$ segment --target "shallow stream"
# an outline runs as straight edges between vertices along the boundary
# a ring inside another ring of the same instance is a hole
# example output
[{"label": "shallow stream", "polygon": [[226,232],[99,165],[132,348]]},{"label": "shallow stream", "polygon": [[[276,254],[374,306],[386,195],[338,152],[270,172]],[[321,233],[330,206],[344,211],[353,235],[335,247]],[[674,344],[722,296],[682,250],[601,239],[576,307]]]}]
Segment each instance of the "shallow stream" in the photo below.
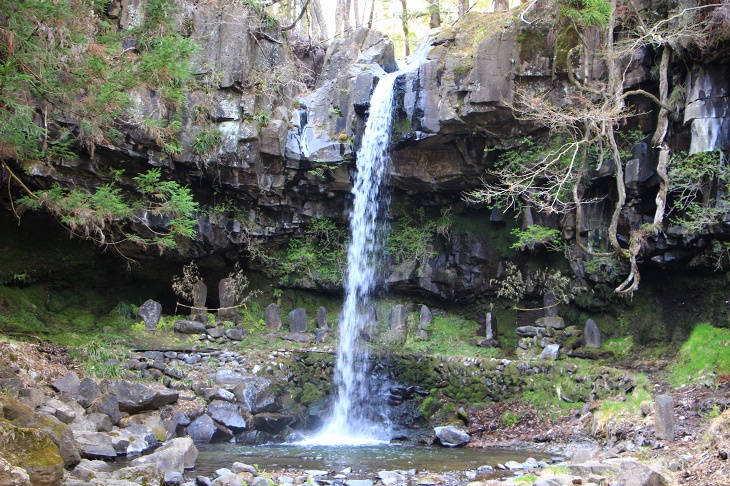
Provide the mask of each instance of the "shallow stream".
[{"label": "shallow stream", "polygon": [[287,445],[283,444],[249,446],[237,444],[211,444],[198,446],[199,454],[196,464],[197,474],[212,476],[215,470],[224,467],[230,468],[233,462],[241,462],[257,466],[260,470],[279,471],[288,469],[341,471],[346,468],[351,468],[354,475],[373,473],[384,470],[428,470],[434,472],[461,471],[474,469],[486,465],[496,468],[497,464],[503,464],[511,460],[523,462],[530,456],[540,460],[547,455],[528,450],[510,449],[446,448],[442,447],[384,443],[376,445],[360,446]]}]

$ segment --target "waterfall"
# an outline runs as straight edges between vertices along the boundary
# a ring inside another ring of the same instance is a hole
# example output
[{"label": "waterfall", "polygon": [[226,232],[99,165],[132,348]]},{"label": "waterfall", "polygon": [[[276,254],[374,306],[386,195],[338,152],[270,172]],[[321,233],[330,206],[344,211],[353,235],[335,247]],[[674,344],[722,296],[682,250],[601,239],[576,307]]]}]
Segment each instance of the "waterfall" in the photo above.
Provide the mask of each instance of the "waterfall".
[{"label": "waterfall", "polygon": [[362,335],[367,332],[373,320],[368,309],[372,292],[378,279],[379,260],[382,254],[382,231],[378,228],[380,212],[385,190],[385,180],[389,159],[389,149],[393,110],[393,86],[398,73],[391,73],[380,78],[371,98],[369,114],[360,149],[357,154],[357,174],[352,192],[354,199],[350,220],[351,241],[348,250],[348,266],[345,283],[346,296],[339,324],[339,343],[335,369],[335,385],[337,392],[333,415],[325,430],[314,440],[331,445],[371,443],[389,439],[387,427],[380,418],[377,423],[371,418],[379,413],[371,407],[377,407],[378,397],[371,392],[368,379],[369,367],[369,355],[367,347],[362,342]]}]

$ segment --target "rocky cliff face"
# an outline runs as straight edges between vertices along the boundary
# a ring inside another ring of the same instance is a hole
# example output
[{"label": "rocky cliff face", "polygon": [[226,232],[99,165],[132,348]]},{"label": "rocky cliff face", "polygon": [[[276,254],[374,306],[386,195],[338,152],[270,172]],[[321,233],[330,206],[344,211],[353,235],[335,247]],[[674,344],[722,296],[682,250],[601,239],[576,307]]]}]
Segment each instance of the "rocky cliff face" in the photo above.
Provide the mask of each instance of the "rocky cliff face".
[{"label": "rocky cliff face", "polygon": [[[223,253],[231,260],[246,259],[251,267],[262,266],[248,251],[286,247],[290,238],[301,234],[314,219],[327,218],[346,226],[354,159],[367,117],[369,97],[380,74],[397,70],[392,43],[379,33],[363,29],[329,46],[321,70],[323,47],[289,41],[296,49],[288,50],[279,31],[266,28],[246,5],[180,2],[179,25],[194,26],[190,35],[202,47],[196,62],[197,76],[205,82],[187,96],[180,155],[167,156],[153,138],[136,127],[138,123],[158,110],[155,91],[137,91],[134,117],[124,127],[124,142],[97,148],[93,157],[80,152],[78,159],[35,164],[28,172],[31,184],[45,186],[51,181],[93,188],[108,179],[108,167],[124,164],[130,176],[152,166],[163,168],[166,176],[189,184],[206,211],[200,216],[198,239],[182,243],[174,258],[194,258]],[[550,41],[546,22],[522,23],[507,12],[489,15],[467,14],[455,27],[436,33],[420,47],[415,67],[398,77],[394,147],[390,171],[392,220],[422,209],[425,217],[434,220],[446,214],[452,223],[442,232],[433,231],[427,258],[399,263],[387,278],[395,290],[414,291],[450,300],[468,300],[490,289],[490,281],[503,271],[501,262],[509,255],[509,227],[538,223],[559,228],[567,235],[579,232],[601,238],[608,224],[615,198],[608,185],[614,169],[609,164],[596,169],[592,184],[603,196],[587,206],[579,229],[570,216],[559,219],[525,211],[520,217],[463,201],[463,192],[480,186],[480,177],[517,138],[546,136],[534,123],[516,119],[510,105],[517,89],[549,91],[556,104],[566,103],[571,89],[568,73],[579,79],[601,79],[606,68],[596,54],[584,48],[578,56],[569,49],[577,41],[564,31]],[[668,140],[673,149],[696,151],[728,149],[727,64],[690,64],[686,72],[678,68],[674,74],[688,78],[684,119],[672,123]],[[630,199],[622,216],[622,225],[640,225],[649,218],[658,181],[655,158],[646,143],[637,145],[624,177]],[[703,244],[703,236],[684,237],[679,230],[657,236],[646,259],[662,265],[675,261],[688,262]],[[657,89],[649,71],[655,55],[648,51],[625,68],[626,88]],[[123,26],[140,20],[142,0],[114,2],[108,12]],[[637,115],[630,123],[648,130],[653,124],[649,100],[634,99]],[[194,145],[198,133],[219,130],[221,142],[208,153],[201,153]],[[310,278],[292,284],[315,287],[323,284]],[[573,266],[578,275],[585,276],[584,268]]]}]

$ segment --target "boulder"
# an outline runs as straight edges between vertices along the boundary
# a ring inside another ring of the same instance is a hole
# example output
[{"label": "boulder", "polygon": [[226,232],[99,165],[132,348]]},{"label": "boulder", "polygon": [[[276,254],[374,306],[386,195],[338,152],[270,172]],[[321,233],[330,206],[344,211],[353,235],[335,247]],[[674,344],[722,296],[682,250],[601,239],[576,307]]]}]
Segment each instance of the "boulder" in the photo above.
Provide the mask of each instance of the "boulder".
[{"label": "boulder", "polygon": [[78,392],[74,397],[79,404],[85,408],[87,408],[102,394],[99,385],[92,379],[87,377],[80,381]]},{"label": "boulder", "polygon": [[674,402],[672,397],[667,395],[657,395],[655,401],[654,413],[655,427],[655,436],[659,439],[673,441],[675,437]]},{"label": "boulder", "polygon": [[140,306],[138,310],[138,316],[145,324],[145,329],[151,331],[156,330],[161,316],[162,308],[161,304],[153,300],[149,299]]},{"label": "boulder", "polygon": [[470,441],[470,435],[457,427],[453,426],[446,426],[442,427],[435,427],[434,430],[436,436],[440,444],[446,447],[455,447],[463,445]]},{"label": "boulder", "polygon": [[225,335],[229,340],[236,341],[240,341],[244,339],[247,334],[247,330],[242,328],[233,328],[225,330]]},{"label": "boulder", "polygon": [[51,385],[56,391],[60,392],[64,392],[69,394],[74,395],[78,394],[80,385],[80,380],[77,374],[73,372],[67,374],[51,383]]},{"label": "boulder", "polygon": [[190,320],[176,320],[174,323],[174,330],[181,333],[186,334],[200,334],[205,333],[206,327],[204,323],[196,321]]},{"label": "boulder", "polygon": [[212,418],[207,414],[203,414],[194,420],[187,428],[187,434],[193,441],[201,443],[209,443],[213,437],[217,430],[217,428]]},{"label": "boulder", "polygon": [[198,451],[193,441],[189,436],[182,438],[175,438],[167,442],[151,454],[134,459],[131,463],[132,466],[141,466],[151,464],[163,475],[173,472],[183,473],[187,469],[191,469],[195,467],[195,463],[198,455]]},{"label": "boulder", "polygon": [[136,413],[147,410],[155,410],[165,405],[176,403],[179,397],[179,392],[162,387],[153,388],[139,383],[132,382],[125,380],[116,380],[108,383],[107,388],[109,392],[116,396],[119,404],[119,410],[123,412]]},{"label": "boulder", "polygon": [[253,420],[255,429],[261,431],[274,435],[280,434],[286,427],[297,421],[297,416],[292,414],[272,413],[261,413],[254,415]]},{"label": "boulder", "polygon": [[238,385],[242,383],[246,380],[242,375],[232,370],[225,368],[220,368],[216,370],[215,377],[215,384],[222,386],[227,386],[229,385],[234,386]]},{"label": "boulder", "polygon": [[[649,467],[634,460],[629,459],[622,462],[619,469],[619,477],[616,486],[665,486],[671,484],[669,480],[662,474],[654,470]],[[611,483],[614,484],[613,479]]]},{"label": "boulder", "polygon": [[64,464],[56,446],[47,434],[41,429],[17,427],[5,421],[0,421],[0,449],[2,453],[2,458],[10,465],[7,474],[17,477],[24,477],[13,468],[20,467],[24,469],[27,474],[32,485],[58,485],[63,477]]},{"label": "boulder", "polygon": [[540,359],[544,359],[555,360],[559,357],[560,345],[556,344],[548,344],[543,350],[539,356]]},{"label": "boulder", "polygon": [[20,402],[21,402],[33,410],[34,410],[41,406],[45,401],[46,397],[42,390],[35,388],[24,388],[18,391],[18,397]]},{"label": "boulder", "polygon": [[31,486],[30,478],[27,472],[21,467],[12,465],[2,457],[0,457],[0,484],[16,486]]},{"label": "boulder", "polygon": [[34,414],[16,419],[13,424],[18,427],[41,430],[45,433],[56,446],[65,467],[71,466],[77,464],[81,459],[80,453],[74,441],[74,434],[71,428],[53,416]]},{"label": "boulder", "polygon": [[302,308],[298,308],[293,310],[289,314],[289,329],[291,334],[300,333],[307,333],[307,319],[306,310]]},{"label": "boulder", "polygon": [[281,336],[281,339],[289,341],[303,343],[309,343],[312,339],[311,335],[305,332],[294,332],[292,333],[288,333]]},{"label": "boulder", "polygon": [[530,326],[521,326],[516,328],[516,335],[523,337],[530,337],[537,336],[540,331],[540,327]]},{"label": "boulder", "polygon": [[602,339],[600,331],[596,323],[591,319],[587,319],[582,339],[584,346],[590,348],[600,348],[602,344]]},{"label": "boulder", "polygon": [[280,401],[271,381],[262,377],[248,378],[242,383],[234,388],[233,392],[236,396],[236,398],[243,408],[253,414],[268,412],[277,412],[281,410],[281,406]]},{"label": "boulder", "polygon": [[75,432],[74,437],[80,453],[83,458],[92,459],[113,459],[117,457],[117,452],[112,443],[111,438],[108,434],[100,432]]},{"label": "boulder", "polygon": [[265,320],[267,331],[272,332],[276,332],[280,330],[282,324],[281,319],[280,310],[278,305],[274,303],[267,305],[265,312]]},{"label": "boulder", "polygon": [[208,413],[215,421],[228,427],[241,429],[246,428],[247,424],[241,413],[240,407],[236,404],[221,400],[213,400],[208,406]]},{"label": "boulder", "polygon": [[215,339],[219,338],[223,336],[225,332],[225,329],[221,326],[217,327],[206,328],[206,334],[212,338]]},{"label": "boulder", "polygon": [[70,474],[75,478],[85,481],[89,481],[98,475],[98,473],[107,473],[112,470],[107,462],[100,460],[96,460],[82,459]]},{"label": "boulder", "polygon": [[554,316],[552,317],[543,317],[539,318],[535,321],[535,325],[540,327],[558,329],[565,329],[565,323],[563,318],[558,316]]},{"label": "boulder", "polygon": [[77,413],[74,408],[59,400],[55,399],[49,399],[40,407],[39,412],[56,417],[59,420],[65,424],[70,424],[76,419]]},{"label": "boulder", "polygon": [[109,393],[104,393],[94,400],[87,410],[88,413],[100,413],[109,416],[112,424],[118,423],[121,419],[121,415],[119,407],[119,402],[115,394]]},{"label": "boulder", "polygon": [[328,328],[319,328],[315,330],[315,343],[325,343],[329,341],[332,333],[332,329]]}]

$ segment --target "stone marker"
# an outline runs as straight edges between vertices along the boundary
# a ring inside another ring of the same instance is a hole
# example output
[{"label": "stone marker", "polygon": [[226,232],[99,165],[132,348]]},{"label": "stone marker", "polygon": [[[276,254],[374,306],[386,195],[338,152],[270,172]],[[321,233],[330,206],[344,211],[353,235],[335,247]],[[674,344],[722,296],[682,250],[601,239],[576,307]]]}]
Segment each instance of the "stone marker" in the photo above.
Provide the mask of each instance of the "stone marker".
[{"label": "stone marker", "polygon": [[278,305],[273,303],[266,307],[265,314],[265,320],[267,331],[272,332],[276,332],[281,329],[282,323],[280,313],[280,309]]},{"label": "stone marker", "polygon": [[328,329],[328,317],[326,308],[321,305],[317,312],[316,319],[318,329]]},{"label": "stone marker", "polygon": [[157,302],[149,299],[140,306],[138,310],[138,317],[144,321],[146,330],[156,330],[161,316],[162,306]]},{"label": "stone marker", "polygon": [[420,309],[418,329],[421,330],[429,330],[431,324],[433,320],[433,316],[430,310],[426,305],[422,305]]},{"label": "stone marker", "polygon": [[544,294],[543,299],[543,305],[545,308],[545,317],[558,317],[558,301],[555,295],[552,291],[549,291]]},{"label": "stone marker", "polygon": [[207,323],[207,310],[206,306],[207,294],[207,286],[201,281],[197,281],[193,286],[193,307],[191,310],[191,320],[200,322],[204,324]]},{"label": "stone marker", "polygon": [[405,307],[400,304],[393,307],[391,311],[391,329],[404,329],[406,324],[406,316]]},{"label": "stone marker", "polygon": [[418,329],[415,334],[415,339],[418,341],[429,341],[430,337],[428,331],[424,329]]},{"label": "stone marker", "polygon": [[483,347],[499,347],[500,344],[497,338],[497,327],[496,316],[492,312],[488,312],[485,318],[485,322],[486,338],[482,341],[478,343],[478,346]]},{"label": "stone marker", "polygon": [[221,280],[218,285],[219,299],[218,321],[228,321],[238,324],[238,313],[234,307],[236,298],[234,281],[230,276]]},{"label": "stone marker", "polygon": [[293,310],[289,314],[289,329],[291,333],[307,333],[307,319],[306,310],[303,308],[298,308]]},{"label": "stone marker", "polygon": [[582,339],[583,341],[583,346],[590,348],[600,348],[602,344],[602,338],[600,332],[596,323],[591,319],[587,319]]},{"label": "stone marker", "polygon": [[174,330],[181,333],[188,334],[201,334],[205,332],[206,328],[205,324],[197,321],[187,320],[176,320],[174,323]]},{"label": "stone marker", "polygon": [[675,426],[673,406],[674,405],[672,397],[667,395],[657,395],[655,401],[655,434],[658,439],[665,440],[674,440],[675,436]]}]

